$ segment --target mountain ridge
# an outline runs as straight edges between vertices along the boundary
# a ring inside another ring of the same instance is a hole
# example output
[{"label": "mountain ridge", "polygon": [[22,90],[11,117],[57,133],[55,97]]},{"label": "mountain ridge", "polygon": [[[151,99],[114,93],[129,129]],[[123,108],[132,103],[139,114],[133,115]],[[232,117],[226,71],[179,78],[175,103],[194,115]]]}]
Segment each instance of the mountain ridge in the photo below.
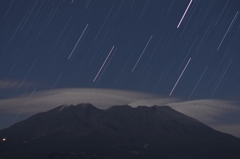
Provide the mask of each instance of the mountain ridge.
[{"label": "mountain ridge", "polygon": [[[1,142],[0,145],[3,149],[0,152],[3,156],[10,156],[19,153],[26,158],[23,153],[33,153],[31,157],[38,154],[45,157],[53,152],[55,156],[61,154],[60,152],[81,152],[85,153],[85,157],[78,154],[79,158],[89,157],[88,153],[97,155],[99,159],[102,153],[102,158],[106,157],[115,158],[117,153],[122,158],[138,158],[139,155],[152,158],[161,158],[162,155],[166,158],[176,157],[189,155],[189,159],[201,152],[206,159],[208,153],[218,158],[232,156],[232,154],[239,157],[240,143],[240,139],[234,137],[228,134],[219,132],[209,127],[197,120],[181,113],[168,106],[154,106],[150,107],[144,106],[139,106],[134,108],[128,105],[116,105],[104,110],[96,107],[89,103],[83,103],[81,104],[64,106],[64,104],[48,111],[36,114],[32,116],[24,121],[17,123],[6,129],[0,130],[0,138],[6,138],[6,142]],[[10,152],[9,147],[15,147]],[[164,155],[160,152],[164,152]]]}]

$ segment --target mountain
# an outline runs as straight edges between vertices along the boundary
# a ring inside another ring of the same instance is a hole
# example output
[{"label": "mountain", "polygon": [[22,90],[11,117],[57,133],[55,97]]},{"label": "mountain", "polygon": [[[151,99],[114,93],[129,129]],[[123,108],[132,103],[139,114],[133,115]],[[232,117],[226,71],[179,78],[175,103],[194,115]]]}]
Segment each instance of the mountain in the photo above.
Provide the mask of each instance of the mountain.
[{"label": "mountain", "polygon": [[119,106],[113,106],[105,110],[99,109],[88,103],[82,104],[66,106],[60,106],[46,112],[39,113],[6,129],[1,130],[0,133],[0,159],[23,158],[25,159],[29,158],[60,159],[74,158],[103,159],[130,159],[134,158],[163,159],[193,158],[196,159],[215,159],[217,158],[228,159],[240,158],[240,139],[224,133],[215,130],[194,119],[174,110],[168,106],[154,106],[150,107],[144,106],[140,106],[133,108],[127,105]]}]

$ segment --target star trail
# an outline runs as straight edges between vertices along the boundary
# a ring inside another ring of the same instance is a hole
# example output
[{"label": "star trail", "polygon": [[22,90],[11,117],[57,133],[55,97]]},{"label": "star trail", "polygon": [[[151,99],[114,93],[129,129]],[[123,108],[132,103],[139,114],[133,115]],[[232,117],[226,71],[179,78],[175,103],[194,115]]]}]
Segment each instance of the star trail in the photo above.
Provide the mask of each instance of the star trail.
[{"label": "star trail", "polygon": [[98,76],[105,64],[112,52],[114,48],[114,46],[113,46],[105,60],[98,72],[93,81],[94,83],[95,81],[96,80]]},{"label": "star trail", "polygon": [[184,68],[178,79],[170,93],[169,96],[171,96],[178,83],[185,71],[188,65],[191,60],[191,58],[190,58]]},{"label": "star trail", "polygon": [[1,99],[6,99],[26,94],[30,94],[43,90],[52,90],[62,88],[107,88],[139,91],[166,96],[172,96],[188,100],[210,98],[222,98],[239,95],[240,91],[240,0],[144,0],[140,1],[130,0],[22,0],[2,0],[0,4],[0,41],[0,72]]},{"label": "star trail", "polygon": [[179,28],[183,19],[185,16],[192,2],[192,0],[190,0],[190,1],[181,19],[177,26],[177,28]]}]

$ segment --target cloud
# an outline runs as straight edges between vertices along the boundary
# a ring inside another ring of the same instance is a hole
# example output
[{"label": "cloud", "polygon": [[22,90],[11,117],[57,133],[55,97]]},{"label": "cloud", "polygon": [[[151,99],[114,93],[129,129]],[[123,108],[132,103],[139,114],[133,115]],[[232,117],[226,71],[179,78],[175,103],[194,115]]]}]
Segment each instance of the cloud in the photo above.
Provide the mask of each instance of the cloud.
[{"label": "cloud", "polygon": [[176,103],[181,101],[181,100],[177,98],[164,97],[160,97],[158,98],[142,99],[137,100],[132,102],[127,105],[129,105],[133,107],[142,106],[154,106],[152,105],[164,106],[168,105],[169,107],[169,103],[176,102]]},{"label": "cloud", "polygon": [[[153,100],[157,98],[161,100],[159,96],[151,94],[144,93],[132,91],[123,90],[105,89],[83,88],[79,88],[77,89],[59,89],[44,91],[35,92],[34,94],[28,94],[21,97],[0,100],[0,106],[1,104],[0,110],[1,112],[14,113],[18,113],[20,112],[26,114],[30,114],[39,112],[46,111],[53,108],[63,104],[69,105],[71,104],[75,105],[81,103],[91,103],[97,107],[103,109],[105,109],[113,105],[122,105],[136,102],[137,101],[141,101],[153,99]],[[177,101],[174,99],[168,99],[162,98],[164,104],[165,103]]]},{"label": "cloud", "polygon": [[213,128],[222,132],[223,132],[234,135],[235,136],[240,138],[240,123],[238,124],[233,124],[219,125],[214,125],[212,126]]},{"label": "cloud", "polygon": [[[169,103],[163,105],[167,105],[176,110],[184,114],[194,118],[211,127],[219,131],[220,131],[231,134],[235,136],[240,137],[240,106],[238,100],[230,100],[210,99],[199,99],[201,100],[183,101],[178,101],[180,100],[173,102],[169,101]],[[164,100],[162,98],[161,100],[155,99],[151,99],[149,100],[145,100],[134,102],[140,105],[148,105],[146,106],[155,105],[162,105],[162,104]],[[165,100],[166,102],[170,99],[166,98]]]},{"label": "cloud", "polygon": [[204,99],[200,100],[196,100],[184,102],[169,103],[169,107],[170,106],[174,109],[198,120],[215,129],[216,130],[230,134],[231,134],[237,137],[240,137],[240,106],[234,101],[223,100],[211,99]]},{"label": "cloud", "polygon": [[17,85],[21,84],[17,81],[4,81],[0,80],[0,88],[2,89],[11,88],[15,88],[19,86]]},{"label": "cloud", "polygon": [[172,107],[174,109],[178,111],[188,115],[205,123],[215,123],[217,118],[218,118],[222,116],[231,112],[239,112],[240,115],[240,107],[237,105],[232,101],[223,100],[213,99],[202,99],[200,100],[194,100],[190,101],[180,102],[169,103],[168,105]]},{"label": "cloud", "polygon": [[0,80],[0,89],[11,89],[23,87],[25,88],[30,87],[35,87],[38,85],[31,83],[33,82],[23,82],[16,80]]}]

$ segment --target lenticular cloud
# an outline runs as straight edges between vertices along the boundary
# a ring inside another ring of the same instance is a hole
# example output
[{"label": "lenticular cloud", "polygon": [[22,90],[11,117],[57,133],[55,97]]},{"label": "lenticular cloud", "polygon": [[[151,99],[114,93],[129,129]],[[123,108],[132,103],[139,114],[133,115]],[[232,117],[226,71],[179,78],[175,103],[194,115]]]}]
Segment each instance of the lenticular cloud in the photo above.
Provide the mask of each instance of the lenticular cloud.
[{"label": "lenticular cloud", "polygon": [[124,90],[104,89],[82,88],[75,89],[59,89],[44,91],[35,92],[34,94],[28,94],[24,96],[8,99],[0,100],[0,106],[1,104],[0,110],[3,112],[14,113],[18,113],[20,112],[26,114],[30,114],[49,110],[60,105],[71,105],[71,104],[75,105],[81,103],[90,103],[94,105],[99,108],[105,109],[111,106],[116,105],[122,105],[136,102],[137,101],[154,99],[160,97],[156,95],[138,92]]}]

